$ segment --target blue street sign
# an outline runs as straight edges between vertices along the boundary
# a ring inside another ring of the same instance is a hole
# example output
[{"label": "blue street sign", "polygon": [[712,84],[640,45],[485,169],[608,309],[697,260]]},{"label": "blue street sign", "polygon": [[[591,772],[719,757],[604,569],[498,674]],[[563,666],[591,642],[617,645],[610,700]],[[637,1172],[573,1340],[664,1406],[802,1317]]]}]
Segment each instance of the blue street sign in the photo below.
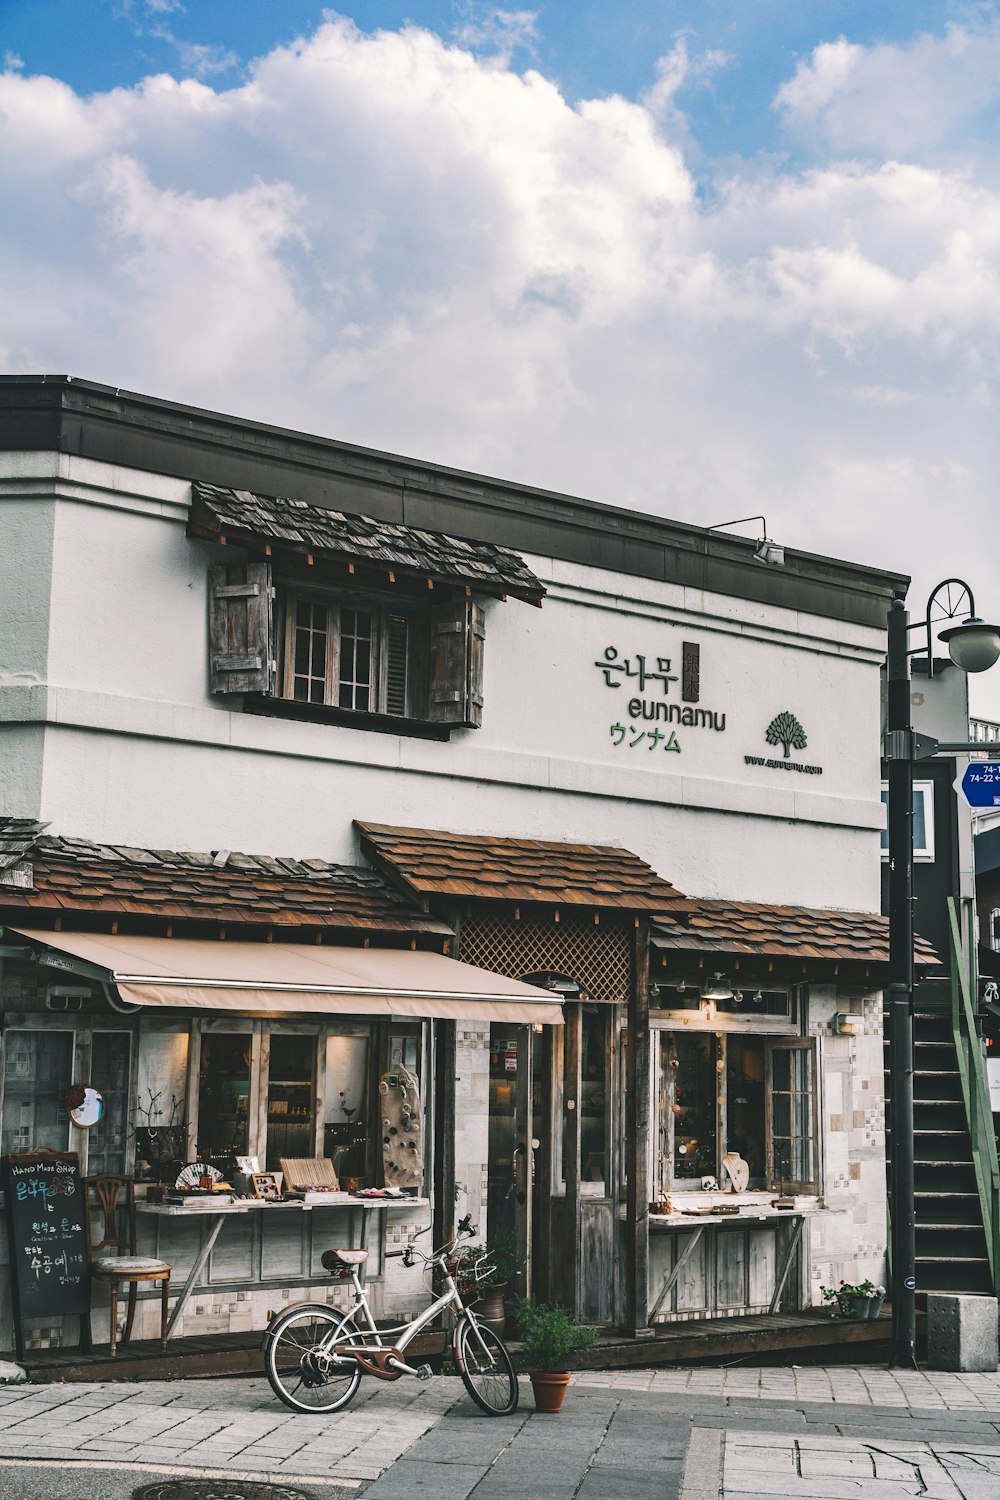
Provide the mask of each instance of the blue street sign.
[{"label": "blue street sign", "polygon": [[1000,761],[971,762],[961,778],[960,789],[969,805],[974,808],[987,808],[1000,807]]}]

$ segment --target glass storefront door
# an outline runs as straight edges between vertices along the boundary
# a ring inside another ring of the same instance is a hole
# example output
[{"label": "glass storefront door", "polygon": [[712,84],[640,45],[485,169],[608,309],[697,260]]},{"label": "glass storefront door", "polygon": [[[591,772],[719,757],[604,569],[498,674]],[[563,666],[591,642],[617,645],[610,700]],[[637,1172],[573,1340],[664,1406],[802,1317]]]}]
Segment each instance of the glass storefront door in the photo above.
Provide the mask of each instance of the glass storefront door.
[{"label": "glass storefront door", "polygon": [[531,1184],[532,1180],[531,1049],[531,1028],[495,1022],[490,1031],[487,1235],[490,1241],[513,1239],[518,1261],[525,1265],[524,1280],[525,1289],[530,1283]]}]

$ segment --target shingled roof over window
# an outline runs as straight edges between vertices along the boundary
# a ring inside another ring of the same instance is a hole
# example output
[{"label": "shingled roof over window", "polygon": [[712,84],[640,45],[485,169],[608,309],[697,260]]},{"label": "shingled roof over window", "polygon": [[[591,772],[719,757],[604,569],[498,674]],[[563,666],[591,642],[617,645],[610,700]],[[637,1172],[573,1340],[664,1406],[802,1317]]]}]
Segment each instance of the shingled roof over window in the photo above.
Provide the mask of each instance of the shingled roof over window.
[{"label": "shingled roof over window", "polygon": [[539,606],[546,589],[516,553],[504,547],[421,530],[360,515],[348,514],[292,498],[267,497],[247,491],[194,483],[188,534],[214,541],[221,535],[241,543],[330,559],[335,558],[442,582],[462,584],[489,595],[511,595]]},{"label": "shingled roof over window", "polygon": [[441,896],[487,898],[554,905],[638,911],[665,911],[687,906],[681,894],[634,853],[616,847],[452,833],[357,822],[365,855],[410,893],[418,897]]},{"label": "shingled roof over window", "polygon": [[35,841],[48,825],[33,819],[5,816],[0,818],[0,871],[6,871],[24,863],[29,857]]},{"label": "shingled roof over window", "polygon": [[[684,912],[654,921],[652,932],[653,948],[669,952],[728,955],[883,964],[888,962],[888,918],[875,914],[715,900],[691,901]],[[915,943],[915,959],[921,967],[937,967],[941,963],[931,944],[918,936]]]},{"label": "shingled roof over window", "polygon": [[318,859],[297,860],[226,852],[186,852],[97,844],[86,840],[41,835],[33,839],[21,858],[30,862],[34,882],[29,889],[0,887],[0,908],[58,913],[123,914],[281,928],[304,927],[414,933],[449,933],[448,926],[419,912],[376,871],[328,863]]}]

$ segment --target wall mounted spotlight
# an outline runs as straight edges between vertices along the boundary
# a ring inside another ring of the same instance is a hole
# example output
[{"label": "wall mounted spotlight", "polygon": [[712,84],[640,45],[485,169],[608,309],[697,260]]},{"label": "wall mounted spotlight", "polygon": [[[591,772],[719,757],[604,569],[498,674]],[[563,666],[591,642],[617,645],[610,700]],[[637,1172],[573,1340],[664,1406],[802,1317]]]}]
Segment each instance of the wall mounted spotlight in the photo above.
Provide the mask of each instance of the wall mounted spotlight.
[{"label": "wall mounted spotlight", "polygon": [[734,991],[721,973],[717,971],[702,988],[700,994],[701,1000],[711,1002],[726,1001],[734,998]]}]

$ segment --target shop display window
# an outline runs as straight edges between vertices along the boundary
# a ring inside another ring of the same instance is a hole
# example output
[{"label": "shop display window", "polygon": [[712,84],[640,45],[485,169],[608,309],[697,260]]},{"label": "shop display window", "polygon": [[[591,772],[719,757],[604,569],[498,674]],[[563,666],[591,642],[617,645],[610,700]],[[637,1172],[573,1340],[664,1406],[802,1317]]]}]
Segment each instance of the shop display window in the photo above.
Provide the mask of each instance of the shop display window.
[{"label": "shop display window", "polygon": [[603,1192],[606,1172],[607,1126],[607,1076],[609,1045],[609,1011],[605,1008],[584,1004],[581,1017],[581,1083],[579,1104],[581,1141],[580,1183],[599,1184]]},{"label": "shop display window", "polygon": [[69,1124],[64,1098],[73,1080],[73,1051],[74,1035],[73,1031],[29,1030],[11,1028],[4,1035],[4,1088],[0,1148],[3,1154],[41,1148],[64,1151],[68,1148]]},{"label": "shop display window", "polygon": [[248,1154],[250,1134],[249,1116],[252,1037],[250,1033],[213,1033],[202,1035],[198,1087],[198,1154],[201,1159],[224,1158]]},{"label": "shop display window", "polygon": [[660,1035],[659,1133],[660,1151],[659,1185],[664,1192],[701,1188],[709,1180],[724,1186],[723,1157],[735,1152],[749,1165],[749,1190],[812,1192],[817,1190],[815,1078],[815,1044],[811,1039],[755,1036],[736,1032],[698,1032],[662,1031]]},{"label": "shop display window", "polygon": [[398,1031],[394,1030],[388,1035],[387,1066],[379,1081],[379,1114],[382,1136],[382,1177],[385,1186],[420,1191],[424,1185],[425,1149],[421,1087],[421,1033],[418,1027]]},{"label": "shop display window", "polygon": [[795,1047],[787,1045],[773,1048],[770,1053],[771,1139],[772,1173],[780,1188],[808,1190],[816,1178],[814,1132],[814,1053],[810,1042]]},{"label": "shop display window", "polygon": [[270,1057],[267,1104],[267,1133],[266,1170],[279,1170],[281,1157],[307,1158],[315,1155],[316,1122],[314,1077],[315,1071],[316,1037],[272,1032],[270,1039]]},{"label": "shop display window", "polygon": [[665,1076],[669,1081],[668,1100],[673,1137],[672,1174],[675,1181],[688,1181],[700,1186],[703,1176],[715,1174],[717,1158],[717,1112],[716,1063],[719,1043],[714,1035],[704,1034],[671,1036],[667,1049]]},{"label": "shop display window", "polygon": [[767,1153],[766,1073],[765,1042],[760,1038],[730,1034],[726,1039],[726,1149],[739,1154],[748,1163],[750,1174],[748,1186],[751,1190],[762,1190],[768,1188]]},{"label": "shop display window", "polygon": [[94,1031],[92,1038],[90,1085],[103,1095],[104,1110],[101,1120],[88,1132],[87,1149],[87,1170],[90,1175],[125,1172],[128,1141],[128,1102],[131,1056],[131,1036],[127,1031]]},{"label": "shop display window", "polygon": [[361,1184],[369,1172],[369,1155],[370,1121],[367,1035],[330,1035],[326,1040],[326,1111],[323,1154],[332,1159],[340,1181],[355,1177]]}]

